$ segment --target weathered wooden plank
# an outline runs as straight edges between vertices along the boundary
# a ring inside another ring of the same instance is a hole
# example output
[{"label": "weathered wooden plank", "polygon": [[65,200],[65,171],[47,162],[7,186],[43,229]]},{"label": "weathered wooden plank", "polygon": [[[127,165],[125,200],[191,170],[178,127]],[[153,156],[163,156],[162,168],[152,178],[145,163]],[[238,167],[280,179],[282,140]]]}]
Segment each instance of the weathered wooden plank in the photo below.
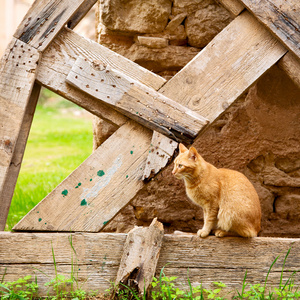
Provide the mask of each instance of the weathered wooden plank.
[{"label": "weathered wooden plank", "polygon": [[69,19],[67,23],[67,27],[71,29],[74,29],[76,26],[90,10],[97,1],[98,0],[94,0],[90,1],[84,1],[81,5],[77,10],[75,14]]},{"label": "weathered wooden plank", "polygon": [[179,99],[182,104],[197,112],[212,122],[218,117],[245,91],[266,71],[280,59],[287,52],[276,39],[246,11],[236,18],[221,32],[184,68],[165,85],[160,91],[168,97],[174,100]]},{"label": "weathered wooden plank", "polygon": [[[36,0],[32,5],[14,34],[15,37],[37,49],[40,51],[44,51],[45,49],[74,14],[79,10],[83,17],[87,11],[83,11],[83,7],[88,10],[90,7],[85,5],[86,0],[55,0],[51,1],[45,0]],[[94,3],[97,1],[93,0],[88,2]],[[75,18],[80,19],[80,15]]]},{"label": "weathered wooden plank", "polygon": [[297,0],[281,1],[283,0],[240,0],[246,7],[249,10],[254,14],[256,18],[266,26],[283,44],[300,59],[300,2]]},{"label": "weathered wooden plank", "polygon": [[102,102],[73,87],[66,83],[66,78],[78,56],[95,60],[99,60],[110,65],[116,70],[156,90],[160,88],[167,80],[139,66],[131,61],[101,45],[80,36],[71,30],[65,27],[58,35],[44,52],[41,61],[37,75],[37,81],[42,85],[71,101],[101,118],[121,126],[127,121],[127,117],[121,114]]},{"label": "weathered wooden plank", "polygon": [[20,126],[20,130],[19,134],[17,138],[15,147],[10,164],[8,168],[6,178],[7,178],[4,182],[3,188],[0,194],[0,199],[3,199],[0,212],[0,230],[4,230],[9,210],[15,187],[21,166],[26,145],[34,114],[36,106],[39,96],[41,86],[35,83],[32,90],[22,123]]},{"label": "weathered wooden plank", "polygon": [[150,149],[151,131],[133,121],[129,121],[120,128],[106,141],[87,159],[56,188],[21,220],[14,228],[14,230],[59,231],[87,231],[96,232],[102,229],[136,194],[144,185],[142,180],[146,159]]},{"label": "weathered wooden plank", "polygon": [[151,283],[156,272],[157,261],[158,261],[164,233],[163,225],[155,218],[149,227],[136,227],[128,233],[121,260],[115,283],[121,291],[125,288],[121,285],[125,285],[136,291],[140,296],[148,293],[151,287]]},{"label": "weathered wooden plank", "polygon": [[[232,22],[220,33],[186,66],[158,91],[174,100],[179,99],[179,102],[197,112],[212,122],[216,119],[242,94],[256,81],[259,77],[282,57],[286,51],[249,13],[245,12]],[[152,170],[158,171],[165,166],[166,160],[154,161],[150,152],[148,160],[151,163],[146,167],[147,174]],[[157,135],[152,138],[152,144],[155,148],[159,146],[161,136]]]},{"label": "weathered wooden plank", "polygon": [[[203,284],[203,288],[214,288],[213,281],[221,281],[227,285],[229,289],[241,289],[243,278],[247,269],[247,282],[253,284],[259,283],[263,284],[269,268],[276,257],[281,255],[273,267],[268,280],[268,286],[279,286],[284,257],[291,246],[291,251],[287,259],[285,269],[283,273],[284,282],[292,274],[286,270],[300,270],[300,239],[276,238],[265,238],[260,237],[251,239],[237,238],[224,238],[220,239],[213,236],[203,239],[188,235],[164,235],[156,272],[156,277],[164,266],[164,273],[168,276],[178,276],[176,281],[183,288],[188,289],[187,275],[193,286]],[[52,245],[55,255],[58,272],[69,276],[71,272],[72,249],[68,240],[70,233],[17,233],[1,232],[0,237],[0,278],[6,270],[5,281],[14,281],[26,275],[35,273],[40,287],[40,295],[46,295],[46,288],[42,285],[55,276],[52,253]],[[78,265],[78,278],[84,289],[93,290],[98,290],[103,293],[116,277],[123,252],[126,234],[97,233],[77,233],[72,235],[72,244],[77,253]],[[51,277],[49,278],[32,267],[34,267],[44,272]]]},{"label": "weathered wooden plank", "polygon": [[145,85],[113,69],[108,65],[100,61],[92,61],[79,57],[76,61],[66,79],[67,82],[90,95],[113,106],[117,110],[124,114],[130,118],[149,128],[157,131],[175,140],[179,141],[192,142],[199,132],[208,122],[206,119],[176,102],[166,97]]},{"label": "weathered wooden plank", "polygon": [[174,152],[178,145],[178,143],[157,132],[153,132],[151,143],[151,147],[147,159],[143,176],[143,179],[150,179],[156,175],[162,168],[166,166],[173,156]]},{"label": "weathered wooden plank", "polygon": [[237,16],[244,10],[244,6],[237,0],[218,0],[225,8],[235,16]]},{"label": "weathered wooden plank", "polygon": [[289,52],[281,58],[278,63],[278,65],[281,69],[285,71],[288,76],[293,80],[296,85],[300,88],[300,59],[297,59],[297,58],[293,53]]},{"label": "weathered wooden plank", "polygon": [[10,193],[6,194],[5,188],[10,184],[10,166],[13,158],[19,155],[15,145],[18,144],[18,139],[23,132],[21,128],[25,112],[29,101],[35,78],[35,74],[39,58],[39,54],[37,50],[20,41],[13,39],[6,51],[0,62],[0,150],[0,207],[4,209],[0,211],[0,230],[3,230],[6,222],[7,214],[11,200]]}]

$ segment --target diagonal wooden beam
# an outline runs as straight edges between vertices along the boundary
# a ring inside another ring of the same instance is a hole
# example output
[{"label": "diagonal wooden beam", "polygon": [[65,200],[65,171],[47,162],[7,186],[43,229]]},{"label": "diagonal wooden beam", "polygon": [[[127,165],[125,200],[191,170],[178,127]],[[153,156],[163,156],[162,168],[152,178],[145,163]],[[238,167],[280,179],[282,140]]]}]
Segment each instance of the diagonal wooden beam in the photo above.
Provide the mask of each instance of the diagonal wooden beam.
[{"label": "diagonal wooden beam", "polygon": [[46,48],[68,21],[75,15],[74,25],[87,13],[91,6],[86,3],[94,4],[97,0],[86,1],[88,0],[36,0],[32,5],[14,34],[14,37],[26,43],[40,51],[44,51]]},{"label": "diagonal wooden beam", "polygon": [[[91,231],[99,231],[128,203],[145,184],[142,179],[144,174],[145,163],[151,147],[152,131],[148,130],[132,121],[122,127],[113,135],[87,160],[37,206],[15,226],[14,230]],[[267,70],[273,65],[285,54],[286,50],[247,12],[241,14],[183,69],[160,89],[166,96],[201,113],[212,122],[217,118],[248,88]]]},{"label": "diagonal wooden beam", "polygon": [[192,111],[143,84],[118,71],[113,69],[108,65],[101,61],[92,61],[79,57],[76,61],[66,79],[66,82],[94,97],[110,105],[115,109],[132,119],[149,128],[157,131],[177,141],[191,142],[195,139],[199,132],[208,122],[205,118]]},{"label": "diagonal wooden beam", "polygon": [[[32,113],[26,114],[31,97],[32,90],[35,80],[37,65],[40,56],[37,50],[19,40],[13,39],[6,50],[6,51],[0,62],[0,154],[0,221],[0,230],[4,229],[11,200],[11,194],[14,188],[11,184],[15,182],[16,178],[10,178],[13,167],[11,164],[22,162],[18,158],[23,150],[26,142],[21,141],[24,131],[29,130],[30,125],[26,128],[22,128],[22,125],[31,123]],[[33,96],[33,102],[35,101]]]},{"label": "diagonal wooden beam", "polygon": [[37,75],[37,81],[42,85],[80,106],[101,118],[120,126],[126,123],[128,118],[107,105],[93,97],[73,87],[66,83],[66,79],[76,60],[79,56],[87,59],[98,60],[110,65],[116,70],[156,90],[160,88],[167,80],[139,66],[133,62],[101,45],[78,35],[70,29],[64,28],[43,53]]},{"label": "diagonal wooden beam", "polygon": [[239,0],[249,11],[253,13],[255,17],[271,31],[283,44],[286,47],[292,52],[300,59],[300,4],[299,0],[291,0],[287,1],[277,0]]}]

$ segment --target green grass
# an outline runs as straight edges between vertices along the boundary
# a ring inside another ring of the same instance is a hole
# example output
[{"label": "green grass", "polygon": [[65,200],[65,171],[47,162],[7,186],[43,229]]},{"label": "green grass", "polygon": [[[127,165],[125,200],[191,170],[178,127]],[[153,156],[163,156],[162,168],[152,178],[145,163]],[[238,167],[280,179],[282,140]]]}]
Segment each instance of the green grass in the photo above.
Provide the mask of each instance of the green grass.
[{"label": "green grass", "polygon": [[14,225],[31,209],[49,193],[91,154],[92,150],[92,123],[91,119],[74,115],[74,111],[80,111],[80,108],[69,102],[56,98],[48,100],[52,95],[50,91],[44,91],[37,107],[25,152],[21,169],[12,201],[6,226],[6,230],[11,230]]}]

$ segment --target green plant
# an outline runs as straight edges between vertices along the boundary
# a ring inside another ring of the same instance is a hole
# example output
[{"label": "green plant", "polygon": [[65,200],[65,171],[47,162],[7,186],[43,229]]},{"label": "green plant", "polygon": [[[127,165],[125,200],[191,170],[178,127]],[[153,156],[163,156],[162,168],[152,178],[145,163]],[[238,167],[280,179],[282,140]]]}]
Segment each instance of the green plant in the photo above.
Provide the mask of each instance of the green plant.
[{"label": "green plant", "polygon": [[20,278],[16,281],[12,282],[0,283],[0,288],[3,290],[0,290],[0,295],[2,300],[10,299],[14,299],[25,300],[30,299],[30,300],[35,298],[37,294],[38,288],[37,280],[33,281],[30,282],[31,276],[27,276]]},{"label": "green plant", "polygon": [[[299,271],[294,271],[283,285],[283,277],[285,264],[291,249],[290,247],[285,256],[281,272],[279,287],[272,290],[266,291],[266,287],[268,278],[272,268],[277,261],[280,256],[277,256],[271,265],[267,273],[263,287],[261,284],[254,284],[254,285],[246,283],[247,271],[245,272],[244,281],[243,279],[242,289],[241,293],[237,290],[238,295],[234,297],[234,299],[265,300],[281,299],[285,300],[292,299],[300,299],[300,291],[298,291],[298,287],[294,286],[294,275]],[[250,288],[249,290],[245,290],[248,285]]]}]

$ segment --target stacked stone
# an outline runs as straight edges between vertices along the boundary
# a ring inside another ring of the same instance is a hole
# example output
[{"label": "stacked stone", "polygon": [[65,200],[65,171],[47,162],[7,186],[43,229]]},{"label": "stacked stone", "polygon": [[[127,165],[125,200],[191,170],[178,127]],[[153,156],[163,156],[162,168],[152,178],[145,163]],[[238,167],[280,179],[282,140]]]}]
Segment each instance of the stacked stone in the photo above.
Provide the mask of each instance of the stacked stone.
[{"label": "stacked stone", "polygon": [[100,0],[98,3],[97,20],[99,20],[96,30],[97,30],[98,42],[118,53],[159,74],[166,77],[168,79],[183,67],[225,27],[232,19],[228,11],[213,0],[163,0]]}]

